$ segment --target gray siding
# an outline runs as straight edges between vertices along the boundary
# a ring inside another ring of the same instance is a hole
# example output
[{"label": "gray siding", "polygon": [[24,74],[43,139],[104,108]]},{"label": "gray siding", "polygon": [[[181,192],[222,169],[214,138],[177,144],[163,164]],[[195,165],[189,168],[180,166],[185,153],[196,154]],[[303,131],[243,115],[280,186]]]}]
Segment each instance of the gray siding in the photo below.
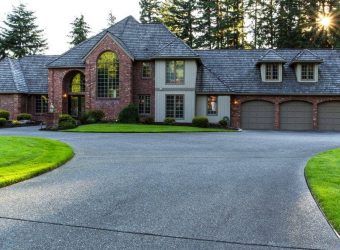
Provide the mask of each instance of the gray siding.
[{"label": "gray siding", "polygon": [[209,120],[210,123],[218,123],[222,118],[226,116],[230,118],[230,96],[218,96],[218,100],[217,115],[207,115],[207,102],[208,96],[206,95],[200,95],[196,97],[196,115],[199,116],[206,116]]}]

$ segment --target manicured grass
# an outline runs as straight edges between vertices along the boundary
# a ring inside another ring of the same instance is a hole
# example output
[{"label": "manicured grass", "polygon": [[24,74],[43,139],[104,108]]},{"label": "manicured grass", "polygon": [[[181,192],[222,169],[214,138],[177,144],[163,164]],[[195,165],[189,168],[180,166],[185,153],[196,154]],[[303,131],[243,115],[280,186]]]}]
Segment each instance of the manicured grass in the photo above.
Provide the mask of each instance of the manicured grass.
[{"label": "manicured grass", "polygon": [[0,136],[0,187],[2,187],[16,183],[33,177],[54,169],[58,167],[73,157],[74,154],[72,148],[64,143],[57,141],[48,139],[28,137]]},{"label": "manicured grass", "polygon": [[331,223],[338,233],[340,233],[340,149],[336,149],[321,153],[317,155],[310,159],[305,169],[305,175],[309,186],[315,198],[324,212],[330,223]]},{"label": "manicured grass", "polygon": [[83,125],[73,129],[64,130],[70,132],[82,132],[115,133],[169,133],[192,132],[230,132],[234,130],[228,130],[217,128],[202,128],[187,126],[155,125],[135,124],[131,124],[109,123],[103,123],[101,124],[97,124]]}]

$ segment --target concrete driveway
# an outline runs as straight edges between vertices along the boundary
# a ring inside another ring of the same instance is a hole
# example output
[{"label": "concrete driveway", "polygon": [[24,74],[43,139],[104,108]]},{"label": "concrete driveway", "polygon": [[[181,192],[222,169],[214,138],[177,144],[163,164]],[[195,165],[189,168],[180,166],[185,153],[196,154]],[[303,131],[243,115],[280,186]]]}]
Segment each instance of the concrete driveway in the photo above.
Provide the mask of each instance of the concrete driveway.
[{"label": "concrete driveway", "polygon": [[267,132],[247,131],[240,133],[155,134],[84,134],[39,132],[36,127],[15,129],[0,129],[0,135],[29,135],[59,139],[73,146],[76,152],[75,158],[62,167],[44,175],[0,190],[0,249],[275,249],[280,248],[303,249],[340,249],[340,242],[318,208],[307,187],[303,172],[307,159],[318,152],[340,146],[340,134],[334,133]]}]

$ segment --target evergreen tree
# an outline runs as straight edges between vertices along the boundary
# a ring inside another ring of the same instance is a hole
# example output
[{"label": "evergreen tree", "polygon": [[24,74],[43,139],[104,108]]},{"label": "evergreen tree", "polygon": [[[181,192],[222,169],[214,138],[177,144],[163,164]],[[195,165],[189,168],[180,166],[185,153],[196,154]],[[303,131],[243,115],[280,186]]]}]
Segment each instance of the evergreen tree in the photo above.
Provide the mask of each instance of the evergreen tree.
[{"label": "evergreen tree", "polygon": [[72,29],[69,36],[72,39],[70,43],[72,45],[76,45],[86,40],[87,38],[88,33],[90,32],[90,28],[89,26],[84,19],[84,16],[82,15],[79,17],[75,18],[75,20],[71,23],[72,27]]},{"label": "evergreen tree", "polygon": [[110,26],[114,25],[116,21],[116,18],[113,14],[111,10],[108,15],[108,26]]},{"label": "evergreen tree", "polygon": [[169,0],[164,2],[161,10],[162,14],[162,22],[174,33],[191,47],[196,49],[195,32],[197,27],[197,23],[195,13],[197,9],[197,5],[196,4],[197,0]]},{"label": "evergreen tree", "polygon": [[160,0],[140,0],[139,3],[141,9],[140,14],[140,19],[141,23],[152,23],[159,22],[160,20],[160,12],[161,4]]},{"label": "evergreen tree", "polygon": [[5,27],[1,29],[1,37],[0,54],[3,56],[8,55],[19,58],[28,55],[32,55],[43,52],[47,47],[47,43],[43,36],[43,30],[39,29],[35,23],[36,19],[34,12],[27,10],[25,4],[21,4],[17,7],[14,7],[11,13],[7,15],[7,19],[4,21]]},{"label": "evergreen tree", "polygon": [[200,0],[197,4],[197,16],[198,14],[197,22],[196,45],[198,48],[207,49],[211,49],[215,47],[213,37],[213,17],[215,13],[214,11],[215,9],[215,0]]}]

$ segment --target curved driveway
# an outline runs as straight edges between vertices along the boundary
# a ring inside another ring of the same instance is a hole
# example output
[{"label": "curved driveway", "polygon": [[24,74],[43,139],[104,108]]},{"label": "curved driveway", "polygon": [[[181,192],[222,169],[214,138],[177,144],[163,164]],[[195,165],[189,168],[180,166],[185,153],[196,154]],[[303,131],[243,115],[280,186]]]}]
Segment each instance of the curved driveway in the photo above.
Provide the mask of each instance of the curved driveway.
[{"label": "curved driveway", "polygon": [[270,249],[274,248],[313,249],[340,249],[340,242],[316,205],[305,182],[303,172],[307,159],[318,152],[340,146],[340,133],[261,132],[257,131],[238,133],[156,134],[85,134],[40,132],[32,128],[0,129],[0,135],[28,135],[60,139],[74,147],[77,156],[64,166],[41,176],[0,190],[0,249]]}]

